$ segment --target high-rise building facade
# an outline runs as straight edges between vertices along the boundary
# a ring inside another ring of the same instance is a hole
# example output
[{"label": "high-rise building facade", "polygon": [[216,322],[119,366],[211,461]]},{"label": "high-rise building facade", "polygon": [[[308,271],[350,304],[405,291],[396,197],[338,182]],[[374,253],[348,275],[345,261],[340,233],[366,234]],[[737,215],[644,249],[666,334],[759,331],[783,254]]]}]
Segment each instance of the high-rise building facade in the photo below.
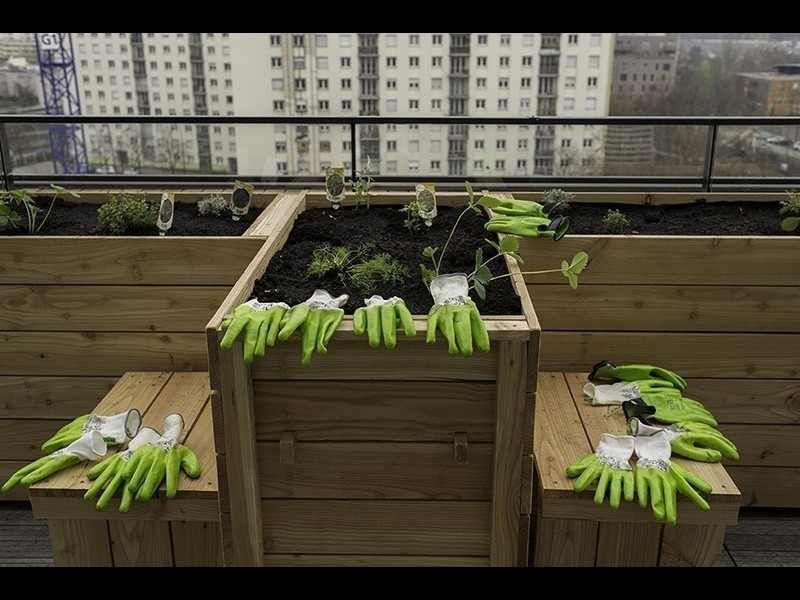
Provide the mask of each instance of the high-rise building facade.
[{"label": "high-rise building facade", "polygon": [[632,100],[650,95],[662,95],[667,93],[674,87],[677,69],[679,33],[615,33],[612,94],[626,100]]},{"label": "high-rise building facade", "polygon": [[[73,34],[85,114],[197,114],[354,116],[358,115],[405,116],[604,116],[608,111],[614,33],[314,33],[90,34]],[[131,143],[133,133],[114,125],[89,131],[90,158],[119,155],[121,146],[139,146],[122,150],[129,165],[135,164],[131,151],[170,168],[230,171],[246,176],[321,175],[326,166],[362,167],[368,156],[380,175],[439,175],[495,177],[584,172],[602,164],[602,132],[592,127],[426,125],[413,123],[358,127],[356,133],[357,165],[352,165],[350,126],[339,124],[304,126],[279,124],[258,126],[145,128],[139,141]]]}]

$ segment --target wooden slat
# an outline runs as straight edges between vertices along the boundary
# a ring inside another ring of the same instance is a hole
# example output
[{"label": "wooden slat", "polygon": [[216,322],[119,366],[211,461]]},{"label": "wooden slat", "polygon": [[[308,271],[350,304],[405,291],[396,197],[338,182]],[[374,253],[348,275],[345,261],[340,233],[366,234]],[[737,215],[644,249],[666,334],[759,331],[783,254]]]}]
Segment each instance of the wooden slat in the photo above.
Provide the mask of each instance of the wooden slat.
[{"label": "wooden slat", "polygon": [[485,442],[493,440],[495,383],[474,382],[366,381],[255,381],[253,385],[255,402],[256,436],[259,441],[278,441],[283,430],[296,430],[299,440],[346,440],[451,441],[455,432],[466,431],[471,442]]},{"label": "wooden slat", "polygon": [[171,538],[175,567],[214,567],[223,566],[220,533],[220,527],[218,522],[196,522],[174,521],[169,524],[171,531]]},{"label": "wooden slat", "polygon": [[559,332],[544,331],[542,335],[540,369],[546,371],[559,371],[588,372],[598,360],[607,359],[617,364],[642,363],[659,365],[680,373],[686,377],[729,378],[800,379],[800,363],[796,360],[800,350],[800,334],[689,333]]},{"label": "wooden slat", "polygon": [[[253,222],[244,233],[243,236],[258,236],[265,238],[274,233],[274,213],[279,203],[270,202],[270,203]],[[283,190],[276,197],[281,197],[287,192]]]},{"label": "wooden slat", "polygon": [[308,443],[298,442],[295,446],[295,460],[293,464],[282,464],[279,459],[279,442],[260,443],[258,449],[259,478],[262,498],[292,498],[454,500],[489,500],[491,496],[491,481],[493,449],[491,444],[469,443],[469,464],[458,464],[454,459],[452,441],[448,443]]},{"label": "wooden slat", "polygon": [[599,523],[598,536],[596,566],[601,567],[655,567],[658,563],[661,531],[663,527],[660,523],[647,524],[637,523],[606,523]]},{"label": "wooden slat", "polygon": [[736,445],[740,455],[740,460],[734,463],[725,463],[743,467],[751,466],[766,467],[800,467],[800,427],[793,425],[757,425],[727,424],[721,427],[722,432]]},{"label": "wooden slat", "polygon": [[[15,473],[20,469],[27,465],[30,461],[26,460],[10,461],[0,460],[0,486],[4,483]],[[0,493],[0,502],[7,501],[28,501],[29,497],[27,487],[23,485],[18,485],[8,491]]]},{"label": "wooden slat", "polygon": [[530,538],[531,528],[531,518],[530,514],[521,514],[519,521],[518,548],[517,551],[517,561],[516,566],[521,567],[527,567],[529,564]]},{"label": "wooden slat", "polygon": [[521,493],[523,428],[533,425],[524,423],[527,370],[527,347],[525,343],[515,342],[505,342],[500,345],[498,358],[493,480],[492,485],[492,520],[490,562],[494,566],[513,566],[517,565],[518,549],[519,519],[521,508]]},{"label": "wooden slat", "polygon": [[532,511],[533,482],[534,460],[532,453],[528,455],[523,455],[522,462],[520,510],[520,515],[530,515]]},{"label": "wooden slat", "polygon": [[592,567],[595,563],[598,528],[598,523],[590,521],[554,519],[539,519],[534,540],[533,563],[535,567]]},{"label": "wooden slat", "polygon": [[759,380],[737,379],[713,379],[689,378],[688,382],[687,394],[701,402],[713,413],[718,421],[723,424],[735,423],[748,424],[793,424],[800,425],[800,380],[778,379]]},{"label": "wooden slat", "polygon": [[54,562],[56,566],[101,567],[114,567],[108,525],[106,521],[87,521],[68,519],[50,518],[48,523],[53,551]]},{"label": "wooden slat", "polygon": [[112,540],[112,548],[115,566],[122,567],[150,567],[173,566],[169,528],[168,523],[155,521],[139,521],[131,519],[118,519],[107,522]]},{"label": "wooden slat", "polygon": [[228,286],[177,286],[173,285],[132,287],[123,285],[43,286],[12,286],[0,285],[0,330],[39,331],[144,331],[199,332],[228,293]]},{"label": "wooden slat", "polygon": [[442,380],[495,381],[498,355],[496,343],[488,353],[477,352],[468,358],[448,355],[446,344],[441,340],[435,345],[428,345],[418,336],[414,340],[398,344],[396,348],[390,350],[385,348],[372,349],[362,340],[350,342],[331,342],[326,355],[313,355],[311,366],[305,367],[300,362],[301,352],[299,339],[294,339],[269,349],[265,358],[254,362],[251,367],[253,380],[286,379],[363,380]]},{"label": "wooden slat", "polygon": [[59,377],[1,376],[0,381],[0,418],[70,418],[90,412],[118,380],[114,377]]},{"label": "wooden slat", "polygon": [[63,426],[71,420],[42,419],[0,419],[0,460],[4,461],[17,460],[24,460],[31,461],[42,457],[41,445]]},{"label": "wooden slat", "polygon": [[[521,240],[520,255],[525,259],[525,271],[558,268],[562,261],[580,251],[586,251],[590,257],[590,264],[580,277],[581,284],[662,285],[782,285],[793,286],[797,284],[798,260],[800,253],[800,237],[760,237],[738,236],[720,237],[698,236],[627,236],[569,235],[556,244],[545,245],[533,240]],[[564,278],[559,272],[551,275],[526,276],[526,283],[564,283]]]},{"label": "wooden slat", "polygon": [[800,332],[800,287],[704,285],[592,285],[581,283],[576,291],[565,285],[529,285],[529,291],[544,329],[550,331],[662,331],[745,332]]},{"label": "wooden slat", "polygon": [[[125,516],[125,520],[142,521],[213,521],[219,518],[219,502],[212,494],[206,494],[203,498],[193,497],[188,498],[179,493],[176,498],[168,499],[163,495],[159,495],[146,502],[133,502]],[[83,499],[81,495],[74,493],[69,496],[43,491],[35,497],[31,496],[31,504],[35,519],[50,518],[97,520],[106,520],[118,517],[120,498],[113,498],[104,511],[96,510],[94,504]]]},{"label": "wooden slat", "polygon": [[659,566],[683,567],[688,566],[716,566],[719,562],[723,548],[723,544],[726,529],[724,525],[699,525],[687,526],[679,524],[674,527],[663,527],[663,538]]},{"label": "wooden slat", "polygon": [[398,501],[282,500],[262,500],[265,551],[272,553],[372,554],[471,556],[486,556],[489,551],[490,504],[486,502],[460,501]]},{"label": "wooden slat", "polygon": [[20,236],[0,238],[0,255],[5,257],[0,266],[0,282],[7,285],[13,284],[28,285],[37,284],[54,285],[97,284],[108,285],[187,284],[232,285],[264,242],[262,238],[185,237],[39,237]]},{"label": "wooden slat", "polygon": [[218,490],[218,484],[215,452],[212,431],[211,403],[205,403],[201,413],[197,418],[193,427],[183,443],[197,454],[201,469],[200,477],[193,479],[181,475],[179,482],[179,493],[182,497],[200,494],[212,494],[216,497]]},{"label": "wooden slat", "polygon": [[73,375],[82,376],[121,376],[125,371],[190,370],[207,371],[205,339],[202,333],[135,333],[53,332],[0,332],[0,353],[4,358],[0,365],[0,375],[59,376]]},{"label": "wooden slat", "polygon": [[800,508],[800,468],[757,467],[745,467],[734,465],[728,465],[727,470],[741,491],[742,497],[742,506],[749,507],[785,507]]},{"label": "wooden slat", "polygon": [[390,567],[395,566],[452,567],[480,567],[489,565],[488,557],[449,556],[380,555],[360,554],[265,554],[264,559],[265,566],[296,566],[300,567],[325,566],[335,567],[380,566]]}]

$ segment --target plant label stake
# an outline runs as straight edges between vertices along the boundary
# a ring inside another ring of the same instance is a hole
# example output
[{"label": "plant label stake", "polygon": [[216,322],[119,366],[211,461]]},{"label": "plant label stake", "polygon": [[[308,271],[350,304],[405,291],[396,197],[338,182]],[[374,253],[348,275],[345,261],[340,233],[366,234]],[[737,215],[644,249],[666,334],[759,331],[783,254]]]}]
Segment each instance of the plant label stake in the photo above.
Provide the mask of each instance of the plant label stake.
[{"label": "plant label stake", "polygon": [[423,183],[415,185],[416,196],[417,200],[423,208],[420,211],[419,216],[424,219],[426,226],[431,227],[433,219],[437,216],[437,206],[435,192],[435,185],[431,183]]},{"label": "plant label stake", "polygon": [[340,205],[345,199],[344,172],[343,167],[326,167],[325,172],[325,182],[326,196],[334,209],[338,209]]},{"label": "plant label stake", "polygon": [[168,230],[172,227],[174,215],[174,194],[165,192],[162,195],[160,207],[158,216],[157,225],[159,229],[159,235],[164,236]]},{"label": "plant label stake", "polygon": [[245,182],[236,180],[234,183],[231,202],[231,206],[232,220],[237,221],[243,216],[247,214],[249,210],[252,198],[252,194],[254,190],[254,186]]}]

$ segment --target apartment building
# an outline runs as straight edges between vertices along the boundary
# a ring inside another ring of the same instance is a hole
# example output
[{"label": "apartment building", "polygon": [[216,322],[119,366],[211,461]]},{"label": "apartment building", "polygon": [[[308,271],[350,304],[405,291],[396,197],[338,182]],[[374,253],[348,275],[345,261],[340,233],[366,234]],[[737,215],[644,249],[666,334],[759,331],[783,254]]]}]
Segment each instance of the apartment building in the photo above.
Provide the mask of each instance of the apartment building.
[{"label": "apartment building", "polygon": [[614,49],[612,94],[626,100],[632,100],[654,94],[662,95],[667,93],[674,87],[677,69],[679,33],[616,33]]},{"label": "apartment building", "polygon": [[[89,34],[73,34],[82,100],[85,114],[196,114],[357,116],[529,116],[533,115],[602,116],[608,114],[614,34],[588,33],[249,33]],[[348,173],[370,158],[378,173],[389,176],[441,175],[494,177],[580,173],[602,167],[603,132],[593,127],[423,125],[411,123],[359,127],[356,133],[357,165],[352,165],[350,127],[342,124],[211,127],[145,128],[135,142],[135,133],[114,125],[89,132],[90,157],[118,156],[135,165],[132,154],[156,161],[162,167],[228,171],[268,179],[277,175],[321,176],[326,166],[344,166]]]},{"label": "apartment building", "polygon": [[32,33],[0,33],[0,62],[17,58],[23,58],[29,63],[36,64],[37,58],[37,54],[35,41]]}]

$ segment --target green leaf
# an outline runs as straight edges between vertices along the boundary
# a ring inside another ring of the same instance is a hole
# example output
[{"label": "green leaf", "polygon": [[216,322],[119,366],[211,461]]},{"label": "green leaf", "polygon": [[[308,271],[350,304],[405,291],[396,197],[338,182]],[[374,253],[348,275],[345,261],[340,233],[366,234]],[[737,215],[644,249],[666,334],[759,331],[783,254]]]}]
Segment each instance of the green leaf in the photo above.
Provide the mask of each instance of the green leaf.
[{"label": "green leaf", "polygon": [[438,247],[434,248],[429,246],[423,250],[423,256],[427,257],[428,258],[432,258],[438,250]]},{"label": "green leaf", "polygon": [[80,198],[80,195],[59,185],[51,183],[50,187],[57,192],[57,195],[65,194],[75,198]]},{"label": "green leaf", "polygon": [[516,237],[507,235],[502,238],[500,242],[500,247],[503,253],[507,253],[516,252],[519,248],[519,239]]},{"label": "green leaf", "polygon": [[567,263],[564,259],[561,264],[561,271],[566,277],[566,273],[569,272],[570,267],[569,263]]},{"label": "green leaf", "polygon": [[578,277],[574,273],[570,271],[566,271],[565,276],[567,277],[568,281],[569,284],[572,289],[576,289],[578,286]]},{"label": "green leaf", "polygon": [[0,204],[0,216],[5,216],[10,215],[11,211],[10,207],[4,204]]},{"label": "green leaf", "polygon": [[491,209],[495,208],[503,202],[495,198],[488,196],[482,196],[476,203],[480,205]]},{"label": "green leaf", "polygon": [[502,253],[503,252],[500,246],[495,242],[489,239],[485,239],[485,242],[489,244],[490,246],[496,250],[498,254]]},{"label": "green leaf", "polygon": [[485,299],[486,295],[485,287],[484,286],[481,282],[476,279],[476,280],[473,281],[475,291],[481,299]]},{"label": "green leaf", "polygon": [[474,280],[484,284],[488,284],[492,277],[491,271],[488,267],[484,265],[477,269],[474,276]]},{"label": "green leaf", "polygon": [[3,215],[0,214],[0,227],[6,227],[9,223],[10,222],[7,216]]},{"label": "green leaf", "polygon": [[577,274],[581,273],[585,269],[588,264],[589,260],[589,255],[585,252],[578,252],[573,258],[571,263],[569,267],[570,272]]},{"label": "green leaf", "polygon": [[515,252],[509,252],[508,255],[515,259],[519,265],[525,264],[524,263],[524,261],[520,255]]},{"label": "green leaf", "polygon": [[792,232],[796,230],[800,224],[800,217],[787,217],[782,221],[780,226],[782,230],[788,232]]},{"label": "green leaf", "polygon": [[483,253],[481,248],[476,249],[475,258],[475,271],[477,272],[480,268],[483,263]]},{"label": "green leaf", "polygon": [[469,181],[465,181],[465,185],[469,198],[469,203],[472,204],[474,200],[474,192],[472,186]]}]

